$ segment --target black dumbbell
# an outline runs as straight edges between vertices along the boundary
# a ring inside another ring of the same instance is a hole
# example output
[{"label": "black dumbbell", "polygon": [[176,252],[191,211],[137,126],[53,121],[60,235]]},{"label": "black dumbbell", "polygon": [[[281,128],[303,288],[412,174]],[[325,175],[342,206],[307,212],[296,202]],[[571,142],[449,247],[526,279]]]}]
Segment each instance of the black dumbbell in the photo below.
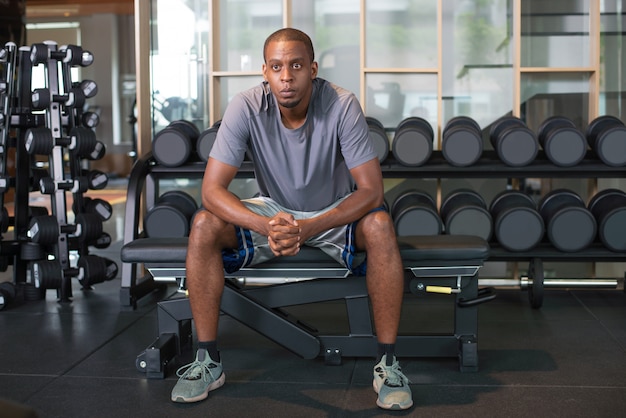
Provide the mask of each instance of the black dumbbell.
[{"label": "black dumbbell", "polygon": [[534,160],[538,152],[539,146],[537,138],[533,131],[528,128],[525,122],[518,118],[513,116],[506,116],[499,119],[491,125],[489,136],[491,144],[497,152],[500,159],[507,165],[516,167],[528,165]]},{"label": "black dumbbell", "polygon": [[85,213],[75,215],[75,224],[59,225],[57,218],[53,216],[38,216],[30,219],[27,234],[31,241],[43,245],[52,244],[56,242],[60,233],[70,234],[76,237],[82,242],[90,242],[100,237],[103,232],[103,223],[101,219],[98,215]]},{"label": "black dumbbell", "polygon": [[[60,289],[62,285],[62,280],[65,275],[59,262],[55,260],[38,260],[29,262],[27,268],[28,282],[33,285],[37,289]],[[75,275],[79,272],[78,271],[68,271],[67,276]]]},{"label": "black dumbbell", "polygon": [[586,137],[589,145],[595,152],[598,157],[604,164],[617,167],[626,166],[626,127],[622,121],[616,117],[608,115],[604,115],[596,118],[588,125],[586,132]]},{"label": "black dumbbell", "polygon": [[159,164],[168,167],[177,167],[187,162],[192,154],[195,145],[200,134],[198,129],[193,123],[183,120],[172,121],[166,128],[155,134],[152,145],[152,152],[155,159]]},{"label": "black dumbbell", "polygon": [[92,169],[94,170],[81,170],[81,176],[86,178],[88,183],[88,188],[92,190],[100,190],[106,188],[109,179],[109,175],[99,170]]},{"label": "black dumbbell", "polygon": [[81,211],[76,205],[76,201],[73,202],[72,207],[74,213],[85,212],[83,213],[95,214],[99,216],[103,221],[110,219],[112,215],[113,209],[112,205],[107,201],[100,198],[83,197],[83,207]]},{"label": "black dumbbell", "polygon": [[596,193],[589,202],[588,208],[596,219],[598,227],[598,236],[605,247],[612,251],[619,252],[626,252],[626,192],[615,188],[609,188]]},{"label": "black dumbbell", "polygon": [[52,45],[45,43],[36,43],[31,46],[30,55],[30,59],[33,64],[36,65],[47,62],[50,59],[58,60],[73,66],[81,66],[85,67],[91,65],[94,59],[93,54],[88,51],[83,50],[80,46],[72,45],[68,45],[57,50],[55,43],[55,48],[51,48]]},{"label": "black dumbbell", "polygon": [[87,191],[89,187],[89,183],[87,178],[81,176],[73,180],[72,179],[57,181],[49,177],[41,178],[39,184],[39,189],[42,194],[52,194],[59,190],[63,190],[68,191],[74,193],[81,193]]},{"label": "black dumbbell", "polygon": [[87,112],[82,113],[80,120],[83,126],[87,128],[94,128],[98,126],[100,121],[99,115],[96,113],[91,111],[87,111]]},{"label": "black dumbbell", "polygon": [[43,127],[27,129],[25,141],[25,148],[28,153],[34,155],[43,155],[50,154],[55,146],[67,146],[69,150],[75,153],[79,156],[89,156],[97,150],[99,145],[94,132],[90,129],[82,127],[74,127],[71,131],[69,137],[54,138],[50,129]]},{"label": "black dumbbell", "polygon": [[487,207],[486,203],[480,194],[472,190],[466,189],[459,189],[453,191],[446,196],[441,204],[440,215],[445,227],[445,233],[451,235],[469,235],[478,236],[488,241],[491,239],[493,229],[492,222],[492,217]]},{"label": "black dumbbell", "polygon": [[382,123],[377,119],[373,117],[366,117],[366,121],[368,126],[369,137],[374,147],[376,153],[380,162],[383,162],[387,157],[389,153],[389,139],[387,134]]},{"label": "black dumbbell", "polygon": [[144,230],[149,237],[181,237],[188,236],[190,227],[191,220],[198,208],[197,203],[192,196],[182,191],[168,191],[159,197],[156,203],[147,213],[144,219]]},{"label": "black dumbbell", "polygon": [[83,288],[89,288],[91,285],[115,279],[118,273],[118,266],[114,261],[107,258],[93,255],[83,255],[79,257],[77,265],[79,272],[77,277]]},{"label": "black dumbbell", "polygon": [[196,144],[196,150],[199,156],[202,161],[207,162],[209,158],[210,152],[216,139],[217,133],[221,124],[221,119],[215,123],[211,127],[203,131],[198,137]]},{"label": "black dumbbell", "polygon": [[520,191],[514,190],[505,190],[497,195],[491,203],[490,210],[494,223],[494,234],[498,242],[506,249],[510,251],[526,251],[532,249],[542,240],[545,231],[543,219],[538,212],[535,203],[531,197]]},{"label": "black dumbbell", "polygon": [[432,127],[429,122],[420,117],[408,117],[403,120],[397,125],[392,142],[392,152],[396,160],[401,164],[407,166],[421,166],[429,159],[432,153],[434,133]]},{"label": "black dumbbell", "polygon": [[[78,97],[75,91],[71,91],[66,94],[52,94],[49,89],[45,88],[34,89],[31,95],[31,103],[34,110],[43,110],[49,107],[51,103],[58,103],[67,106],[74,106],[77,99],[81,100],[80,93]],[[84,104],[84,97],[83,102]]]},{"label": "black dumbbell", "polygon": [[554,247],[561,251],[568,252],[574,252],[583,250],[591,244],[595,238],[597,230],[597,226],[595,218],[587,208],[581,197],[572,190],[562,189],[555,189],[544,196],[540,201],[538,205],[539,211],[544,221],[547,237]]},{"label": "black dumbbell", "polygon": [[16,293],[15,286],[10,282],[2,282],[0,285],[0,310],[4,309],[8,305],[14,300]]},{"label": "black dumbbell", "polygon": [[440,235],[443,229],[443,224],[437,212],[435,202],[429,194],[423,191],[417,190],[408,190],[396,198],[393,203],[390,211],[396,231],[397,236],[424,235]]},{"label": "black dumbbell", "polygon": [[442,153],[445,159],[453,166],[469,166],[475,163],[481,157],[483,150],[483,141],[480,127],[474,119],[466,116],[458,116],[449,120],[443,131],[442,138]]},{"label": "black dumbbell", "polygon": [[538,130],[538,139],[549,160],[556,165],[567,167],[576,165],[584,158],[587,150],[587,142],[582,132],[577,128],[572,120],[562,116],[552,116],[543,121]]}]

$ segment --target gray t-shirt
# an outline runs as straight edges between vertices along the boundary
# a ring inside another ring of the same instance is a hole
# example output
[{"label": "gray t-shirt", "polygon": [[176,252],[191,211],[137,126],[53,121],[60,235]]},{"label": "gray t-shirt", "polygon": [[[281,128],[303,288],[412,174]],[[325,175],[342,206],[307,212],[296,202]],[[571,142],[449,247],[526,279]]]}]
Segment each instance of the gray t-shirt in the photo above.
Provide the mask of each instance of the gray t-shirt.
[{"label": "gray t-shirt", "polygon": [[246,153],[250,154],[261,194],[270,197],[282,206],[298,211],[315,211],[326,207],[355,190],[355,184],[349,170],[377,157],[368,135],[368,126],[359,103],[353,93],[317,77],[313,82],[313,89],[305,124],[297,129],[288,129],[282,123],[277,103],[266,82],[236,95],[232,100],[223,117],[210,156],[222,162],[239,168]]}]

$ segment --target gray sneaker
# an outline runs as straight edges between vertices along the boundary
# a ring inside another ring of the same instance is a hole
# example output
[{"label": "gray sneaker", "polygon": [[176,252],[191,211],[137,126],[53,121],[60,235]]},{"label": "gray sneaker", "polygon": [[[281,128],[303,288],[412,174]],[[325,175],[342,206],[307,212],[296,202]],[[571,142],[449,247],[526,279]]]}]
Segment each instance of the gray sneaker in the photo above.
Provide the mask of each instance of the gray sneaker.
[{"label": "gray sneaker", "polygon": [[212,360],[205,348],[197,351],[195,361],[180,368],[176,372],[179,379],[172,391],[171,396],[171,401],[176,402],[185,403],[201,401],[207,398],[209,392],[222,386],[225,381],[225,374],[223,373],[222,364]]},{"label": "gray sneaker", "polygon": [[394,355],[392,366],[386,366],[386,355],[383,355],[381,361],[374,366],[374,372],[373,387],[378,396],[376,404],[381,408],[395,410],[402,410],[410,408],[413,404],[412,395],[409,385],[409,380],[402,372],[397,360]]}]

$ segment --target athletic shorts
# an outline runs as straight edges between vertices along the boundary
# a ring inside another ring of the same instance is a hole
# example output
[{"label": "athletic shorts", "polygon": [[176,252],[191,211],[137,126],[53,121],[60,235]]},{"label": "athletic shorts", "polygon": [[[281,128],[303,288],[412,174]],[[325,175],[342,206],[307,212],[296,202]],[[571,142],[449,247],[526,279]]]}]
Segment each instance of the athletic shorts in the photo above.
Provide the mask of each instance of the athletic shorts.
[{"label": "athletic shorts", "polygon": [[[331,229],[309,239],[303,244],[319,248],[349,270],[353,275],[364,275],[366,270],[366,257],[365,252],[357,252],[355,245],[355,233],[358,220],[349,224]],[[252,266],[266,261],[276,257],[271,250],[267,237],[250,230],[235,225],[239,248],[231,250],[223,250],[222,254],[225,271],[229,273],[233,273],[244,267]],[[292,210],[281,206],[268,197],[256,197],[249,199],[242,200],[243,204],[252,211],[263,216],[271,217],[280,212],[292,214],[296,220],[315,217],[339,205],[346,197],[339,200],[330,206],[319,211],[307,212]],[[384,210],[383,206],[374,210]]]}]

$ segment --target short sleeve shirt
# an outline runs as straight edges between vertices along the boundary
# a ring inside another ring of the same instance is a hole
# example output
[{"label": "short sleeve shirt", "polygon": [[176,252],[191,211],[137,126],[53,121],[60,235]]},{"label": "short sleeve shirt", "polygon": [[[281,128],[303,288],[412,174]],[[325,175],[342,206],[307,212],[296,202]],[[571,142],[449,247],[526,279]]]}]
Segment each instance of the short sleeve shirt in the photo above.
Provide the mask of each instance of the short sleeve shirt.
[{"label": "short sleeve shirt", "polygon": [[355,184],[349,170],[377,157],[369,136],[368,126],[358,101],[352,93],[320,78],[313,79],[313,88],[305,123],[297,129],[288,129],[282,123],[279,108],[267,82],[236,95],[229,105],[222,119],[210,157],[239,168],[247,152],[252,160],[261,195],[271,198],[284,207],[301,211],[314,211],[322,209],[355,190]]}]

